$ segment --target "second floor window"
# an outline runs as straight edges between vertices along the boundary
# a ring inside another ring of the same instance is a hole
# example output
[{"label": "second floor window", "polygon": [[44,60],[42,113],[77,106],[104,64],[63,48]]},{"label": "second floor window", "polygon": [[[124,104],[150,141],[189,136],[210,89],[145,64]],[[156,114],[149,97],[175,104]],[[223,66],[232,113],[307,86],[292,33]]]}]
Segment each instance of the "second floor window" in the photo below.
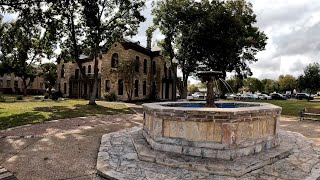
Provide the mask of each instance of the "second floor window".
[{"label": "second floor window", "polygon": [[134,89],[135,98],[136,97],[140,96],[139,95],[139,80],[135,80]]},{"label": "second floor window", "polygon": [[78,79],[79,77],[79,69],[76,69],[75,72],[75,79]]},{"label": "second floor window", "polygon": [[88,74],[91,74],[91,69],[92,69],[90,64],[88,67]]},{"label": "second floor window", "polygon": [[113,68],[117,68],[118,66],[119,61],[118,58],[119,58],[117,53],[116,53],[112,55],[111,62],[111,67]]},{"label": "second floor window", "polygon": [[143,66],[144,70],[143,68],[144,74],[147,74],[147,61],[148,60],[144,59],[144,68]]},{"label": "second floor window", "polygon": [[135,63],[135,72],[139,72],[139,69],[140,62],[139,58],[140,60],[139,56],[136,56]]},{"label": "second floor window", "polygon": [[156,62],[154,60],[152,63],[152,69],[154,76],[156,73]]},{"label": "second floor window", "polygon": [[64,78],[64,63],[61,68],[61,78]]},{"label": "second floor window", "polygon": [[0,88],[2,88],[3,84],[3,80],[0,79]]}]

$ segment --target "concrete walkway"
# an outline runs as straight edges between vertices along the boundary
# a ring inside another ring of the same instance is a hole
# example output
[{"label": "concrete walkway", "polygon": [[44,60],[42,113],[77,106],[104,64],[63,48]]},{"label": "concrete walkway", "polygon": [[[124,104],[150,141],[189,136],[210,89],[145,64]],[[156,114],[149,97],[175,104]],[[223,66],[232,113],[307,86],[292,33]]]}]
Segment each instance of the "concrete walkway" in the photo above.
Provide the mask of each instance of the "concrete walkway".
[{"label": "concrete walkway", "polygon": [[101,137],[103,134],[117,131],[126,128],[137,126],[137,122],[141,122],[142,118],[140,115],[118,115],[114,116],[93,117],[83,118],[75,118],[48,122],[31,126],[22,127],[0,131],[1,140],[0,138],[0,165],[15,175],[19,180],[70,179],[84,180],[91,179],[102,179],[96,173],[96,159]]}]

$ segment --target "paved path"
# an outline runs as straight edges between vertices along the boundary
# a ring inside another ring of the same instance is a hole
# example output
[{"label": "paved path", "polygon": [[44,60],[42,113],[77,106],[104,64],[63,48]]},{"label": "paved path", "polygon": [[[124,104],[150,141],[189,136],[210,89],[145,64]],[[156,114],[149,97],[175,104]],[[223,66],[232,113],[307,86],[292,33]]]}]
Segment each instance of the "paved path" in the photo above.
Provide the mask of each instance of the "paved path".
[{"label": "paved path", "polygon": [[96,160],[102,134],[114,132],[118,130],[138,125],[134,123],[142,120],[141,115],[118,115],[114,116],[104,116],[99,118],[95,117],[68,119],[48,122],[31,126],[16,128],[4,131],[0,131],[0,136],[3,136],[0,140],[1,147],[0,152],[0,165],[15,175],[19,180],[70,179],[84,180],[91,179],[97,180],[102,179],[96,173]]},{"label": "paved path", "polygon": [[[31,126],[27,126],[0,131],[0,165],[14,174],[17,178],[22,180],[64,179],[89,179],[100,180],[101,178],[96,175],[96,159],[101,137],[104,134],[114,132],[124,128],[128,128],[134,126],[142,122],[142,110],[140,105],[126,104],[131,108],[141,115],[123,115],[96,117],[77,118],[54,121],[47,122]],[[308,121],[299,122],[293,119],[287,118],[281,118],[281,128],[285,130],[295,131],[300,133],[320,144],[320,122]]]}]

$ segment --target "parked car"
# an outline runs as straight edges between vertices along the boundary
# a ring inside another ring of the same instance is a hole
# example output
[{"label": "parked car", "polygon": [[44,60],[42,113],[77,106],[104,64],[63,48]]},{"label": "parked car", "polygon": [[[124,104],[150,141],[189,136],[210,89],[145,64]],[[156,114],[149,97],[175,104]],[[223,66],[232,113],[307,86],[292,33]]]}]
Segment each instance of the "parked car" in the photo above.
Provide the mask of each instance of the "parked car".
[{"label": "parked car", "polygon": [[205,99],[205,95],[204,95],[200,92],[194,92],[196,93],[192,94],[193,99],[200,99],[198,100],[202,99]]},{"label": "parked car", "polygon": [[272,97],[266,94],[260,94],[258,97],[259,99],[264,100],[271,100],[272,98]]},{"label": "parked car", "polygon": [[287,98],[281,94],[279,93],[273,93],[272,95],[271,93],[271,98],[275,100],[287,100]]},{"label": "parked car", "polygon": [[296,95],[296,99],[300,100],[305,99],[313,100],[314,98],[315,97],[308,95],[310,94],[304,93],[297,93]]}]

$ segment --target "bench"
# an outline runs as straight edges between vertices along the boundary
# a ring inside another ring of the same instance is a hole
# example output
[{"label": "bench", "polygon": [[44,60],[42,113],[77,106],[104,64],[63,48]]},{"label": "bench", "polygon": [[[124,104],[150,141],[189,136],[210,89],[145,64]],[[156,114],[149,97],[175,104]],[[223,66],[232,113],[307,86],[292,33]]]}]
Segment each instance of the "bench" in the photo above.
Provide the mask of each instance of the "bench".
[{"label": "bench", "polygon": [[306,116],[320,116],[320,107],[319,109],[315,108],[305,108],[302,112],[301,110],[300,117],[300,121],[305,119],[303,118]]}]

